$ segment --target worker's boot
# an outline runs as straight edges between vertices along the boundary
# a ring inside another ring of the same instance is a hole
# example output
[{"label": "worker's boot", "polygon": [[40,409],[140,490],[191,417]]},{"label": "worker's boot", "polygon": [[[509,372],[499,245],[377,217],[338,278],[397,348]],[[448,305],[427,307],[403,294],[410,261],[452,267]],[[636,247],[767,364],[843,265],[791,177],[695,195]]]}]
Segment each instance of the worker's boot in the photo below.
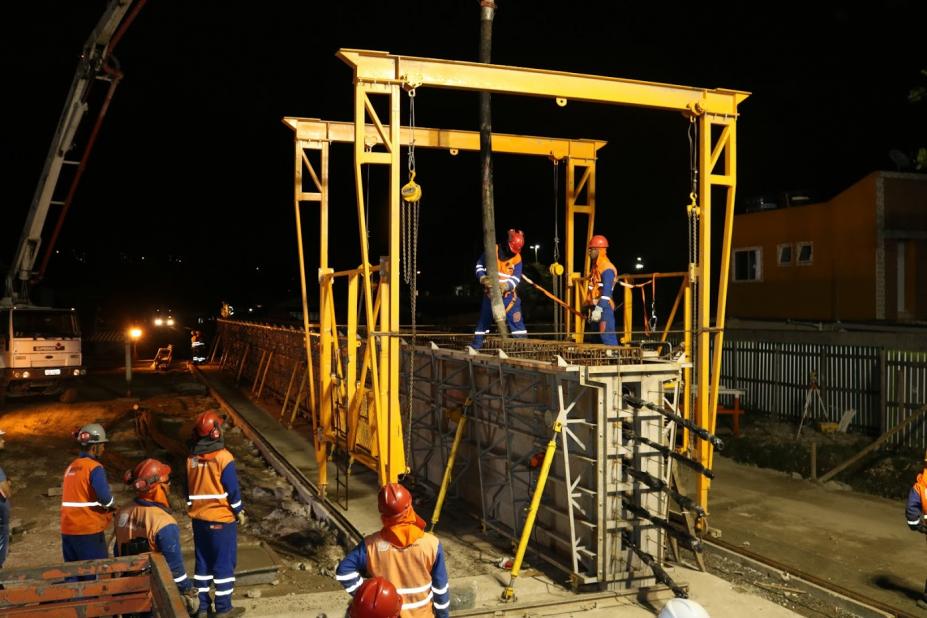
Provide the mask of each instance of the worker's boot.
[{"label": "worker's boot", "polygon": [[232,607],[232,608],[224,612],[214,614],[214,618],[232,618],[240,616],[245,613],[245,609],[241,607]]}]

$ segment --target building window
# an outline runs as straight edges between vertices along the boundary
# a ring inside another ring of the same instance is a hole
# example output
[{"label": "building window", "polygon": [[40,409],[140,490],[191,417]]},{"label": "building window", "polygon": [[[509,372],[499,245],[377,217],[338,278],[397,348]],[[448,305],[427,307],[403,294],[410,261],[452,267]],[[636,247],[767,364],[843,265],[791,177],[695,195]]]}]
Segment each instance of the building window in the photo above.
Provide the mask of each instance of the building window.
[{"label": "building window", "polygon": [[762,280],[762,249],[758,247],[734,250],[733,267],[734,281],[741,282]]},{"label": "building window", "polygon": [[793,262],[793,247],[789,242],[784,244],[779,244],[777,249],[778,261],[778,266],[790,266]]},{"label": "building window", "polygon": [[797,244],[797,258],[796,263],[800,265],[809,265],[813,263],[813,242],[801,242]]}]

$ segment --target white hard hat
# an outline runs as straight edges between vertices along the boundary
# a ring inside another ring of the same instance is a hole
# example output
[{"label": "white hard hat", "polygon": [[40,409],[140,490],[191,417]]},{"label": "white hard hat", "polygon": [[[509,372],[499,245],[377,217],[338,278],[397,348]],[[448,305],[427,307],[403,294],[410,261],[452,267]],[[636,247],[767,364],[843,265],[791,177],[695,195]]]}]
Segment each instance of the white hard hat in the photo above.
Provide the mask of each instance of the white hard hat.
[{"label": "white hard hat", "polygon": [[674,598],[667,602],[659,614],[657,618],[710,618],[706,610],[699,604],[693,600],[687,599]]},{"label": "white hard hat", "polygon": [[90,444],[98,444],[108,442],[104,428],[99,423],[90,423],[80,428],[75,434],[75,436],[82,446]]}]

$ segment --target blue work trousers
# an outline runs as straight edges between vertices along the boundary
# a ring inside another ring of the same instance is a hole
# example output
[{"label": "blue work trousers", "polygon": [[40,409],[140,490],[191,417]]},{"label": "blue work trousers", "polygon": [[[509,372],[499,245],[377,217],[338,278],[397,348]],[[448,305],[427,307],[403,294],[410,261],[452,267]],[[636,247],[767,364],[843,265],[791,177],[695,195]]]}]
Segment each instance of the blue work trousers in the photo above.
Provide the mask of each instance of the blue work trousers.
[{"label": "blue work trousers", "polygon": [[[508,309],[506,313],[506,321],[510,334],[516,338],[527,338],[527,330],[522,315],[520,299],[516,297],[513,303],[511,293],[503,296],[503,302]],[[485,337],[490,331],[490,327],[494,322],[492,314],[491,300],[488,296],[484,296],[481,308],[480,317],[474,332],[474,338],[470,346],[476,350],[481,349]]]},{"label": "blue work trousers", "polygon": [[[79,535],[62,534],[62,547],[64,562],[70,562],[97,559],[105,559],[109,557],[104,532],[91,534]],[[95,580],[95,576],[85,576],[66,578],[66,582]]]},{"label": "blue work trousers", "polygon": [[615,313],[611,306],[607,300],[602,300],[598,306],[602,308],[602,319],[595,325],[603,344],[615,346],[620,345],[616,334],[615,319]]},{"label": "blue work trousers", "polygon": [[0,567],[1,569],[8,555],[9,548],[10,526],[10,505],[7,500],[0,498]]},{"label": "blue work trousers", "polygon": [[237,560],[237,523],[223,523],[192,519],[195,553],[194,583],[197,587],[199,594],[199,612],[210,610],[210,582],[215,586],[215,613],[227,612],[232,608],[231,597],[234,587],[234,576]]}]

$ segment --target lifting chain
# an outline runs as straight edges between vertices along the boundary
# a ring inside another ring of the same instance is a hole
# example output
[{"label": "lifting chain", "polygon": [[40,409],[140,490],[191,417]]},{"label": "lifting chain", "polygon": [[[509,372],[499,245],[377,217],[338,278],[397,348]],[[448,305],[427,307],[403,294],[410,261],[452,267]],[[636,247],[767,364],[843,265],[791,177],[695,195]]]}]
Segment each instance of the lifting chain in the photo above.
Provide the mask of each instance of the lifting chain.
[{"label": "lifting chain", "polygon": [[407,469],[410,464],[414,391],[414,351],[416,343],[417,319],[417,261],[420,218],[421,187],[414,182],[416,173],[415,166],[415,88],[408,90],[410,104],[409,115],[409,126],[412,133],[408,149],[407,165],[409,182],[401,188],[400,223],[402,253],[401,260],[403,281],[409,286],[410,296],[411,329],[412,343],[409,349],[407,390],[407,421],[403,437],[403,445]]}]

